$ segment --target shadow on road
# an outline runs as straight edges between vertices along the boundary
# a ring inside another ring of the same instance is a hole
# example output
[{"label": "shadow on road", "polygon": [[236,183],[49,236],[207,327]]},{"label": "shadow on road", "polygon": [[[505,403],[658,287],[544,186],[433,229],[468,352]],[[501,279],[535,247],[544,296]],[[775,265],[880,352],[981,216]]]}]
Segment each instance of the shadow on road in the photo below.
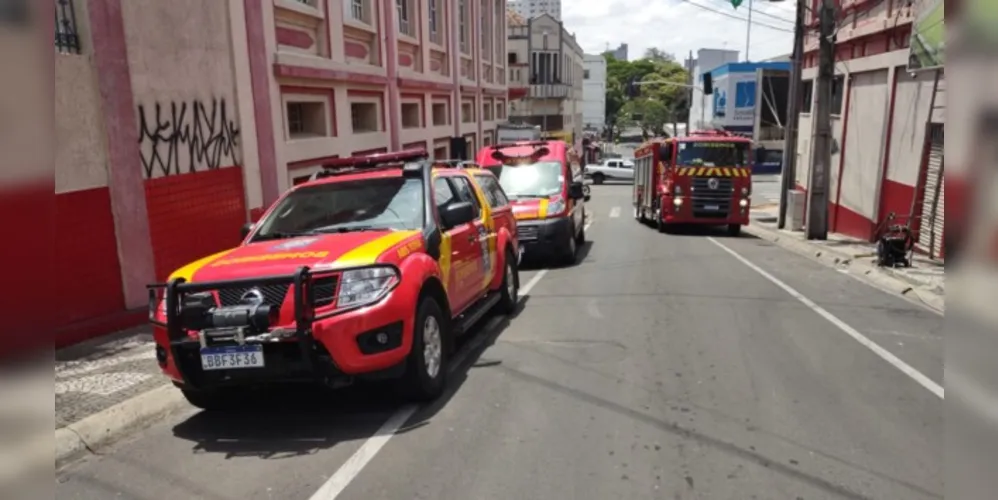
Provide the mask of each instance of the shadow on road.
[{"label": "shadow on road", "polygon": [[535,258],[525,254],[520,266],[521,271],[539,271],[545,269],[566,269],[578,266],[586,259],[592,250],[594,241],[588,240],[578,247],[575,263],[570,265],[557,264],[553,263],[549,260],[539,258]]},{"label": "shadow on road", "polygon": [[[259,408],[234,413],[202,411],[173,427],[174,437],[192,442],[194,454],[214,453],[223,455],[227,458],[254,457],[265,459],[280,459],[314,454],[343,442],[366,439],[374,435],[392,414],[409,403],[395,396],[390,383],[362,383],[338,390],[315,386],[291,386],[262,392],[255,400]],[[446,405],[462,386],[470,369],[479,367],[479,357],[523,310],[530,297],[524,296],[512,317],[487,316],[477,327],[473,334],[460,338],[449,365],[448,389],[438,400],[419,409],[399,432],[411,432],[430,423],[435,414]]]}]

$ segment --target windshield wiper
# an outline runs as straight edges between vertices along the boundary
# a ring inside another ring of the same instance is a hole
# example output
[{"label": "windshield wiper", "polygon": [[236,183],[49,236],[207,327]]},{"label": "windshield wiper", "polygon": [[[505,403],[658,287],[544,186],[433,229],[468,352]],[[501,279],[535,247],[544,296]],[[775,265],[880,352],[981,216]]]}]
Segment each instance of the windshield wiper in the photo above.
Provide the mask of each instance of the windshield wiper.
[{"label": "windshield wiper", "polygon": [[311,235],[318,234],[330,234],[356,232],[375,231],[392,231],[393,229],[384,227],[365,225],[359,225],[357,226],[346,226],[317,228],[306,233]]},{"label": "windshield wiper", "polygon": [[301,232],[294,233],[290,232],[271,232],[263,235],[259,235],[252,241],[260,241],[280,239],[285,239],[298,237],[307,235],[309,233]]}]

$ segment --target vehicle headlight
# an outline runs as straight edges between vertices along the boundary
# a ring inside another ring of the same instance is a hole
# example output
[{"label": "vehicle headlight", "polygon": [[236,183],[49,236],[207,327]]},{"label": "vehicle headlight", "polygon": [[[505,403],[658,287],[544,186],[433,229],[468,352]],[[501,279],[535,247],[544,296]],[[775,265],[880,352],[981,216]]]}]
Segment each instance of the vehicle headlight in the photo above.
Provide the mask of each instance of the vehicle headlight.
[{"label": "vehicle headlight", "polygon": [[337,308],[357,307],[377,302],[386,296],[399,282],[399,275],[394,267],[375,267],[345,271],[341,277],[337,299]]},{"label": "vehicle headlight", "polygon": [[674,185],[673,190],[673,194],[676,196],[681,196],[682,194],[682,188],[678,185]]},{"label": "vehicle headlight", "polygon": [[748,194],[749,192],[749,191],[748,187],[742,187],[741,190],[741,194],[744,196]]},{"label": "vehicle headlight", "polygon": [[564,199],[560,197],[556,197],[551,199],[548,204],[548,216],[557,216],[562,214],[566,209],[566,203]]},{"label": "vehicle headlight", "polygon": [[682,198],[678,197],[675,197],[673,201],[674,205],[677,207],[681,206],[683,203],[683,202]]},{"label": "vehicle headlight", "polygon": [[748,200],[746,199],[741,199],[739,202],[740,207],[744,208],[748,206]]}]

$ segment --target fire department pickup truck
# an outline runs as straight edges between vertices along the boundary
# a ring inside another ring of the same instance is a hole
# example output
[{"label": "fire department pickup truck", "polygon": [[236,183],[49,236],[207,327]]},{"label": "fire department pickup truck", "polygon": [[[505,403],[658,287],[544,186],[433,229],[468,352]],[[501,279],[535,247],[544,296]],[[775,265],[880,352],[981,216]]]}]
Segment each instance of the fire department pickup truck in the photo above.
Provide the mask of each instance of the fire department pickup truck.
[{"label": "fire department pickup truck", "polygon": [[[511,208],[495,207],[489,201],[496,194],[484,190],[478,179],[464,170],[430,163],[422,149],[397,153],[334,160],[310,181],[294,187],[277,201],[256,224],[244,226],[244,239],[239,246],[201,259],[174,272],[165,283],[150,285],[150,319],[154,326],[157,363],[192,405],[205,409],[230,408],[241,403],[247,389],[276,383],[317,382],[336,387],[358,379],[396,378],[406,395],[418,400],[434,399],[445,389],[446,364],[455,340],[492,309],[509,314],[516,306],[519,285],[516,224]],[[497,181],[486,189],[499,189]]]}]

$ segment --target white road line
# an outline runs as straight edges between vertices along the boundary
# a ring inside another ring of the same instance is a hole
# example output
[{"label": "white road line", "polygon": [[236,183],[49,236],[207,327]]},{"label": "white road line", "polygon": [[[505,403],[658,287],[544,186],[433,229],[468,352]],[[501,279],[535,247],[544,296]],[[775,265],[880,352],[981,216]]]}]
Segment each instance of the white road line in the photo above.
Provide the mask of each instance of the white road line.
[{"label": "white road line", "polygon": [[610,212],[609,217],[612,218],[618,218],[620,215],[621,211],[620,207],[613,207]]},{"label": "white road line", "polygon": [[847,334],[940,398],[945,399],[943,387],[912,367],[890,352],[874,342],[796,290],[751,262],[712,237],[707,237],[710,241],[776,285]]},{"label": "white road line", "polygon": [[[309,500],[332,500],[336,499],[395,434],[418,409],[418,405],[406,405],[391,415],[372,437],[368,438],[356,452],[311,496]],[[479,333],[474,339],[463,346],[460,352],[452,360],[450,370],[462,364],[464,359],[469,353],[475,351],[490,335],[491,331],[499,322],[494,320],[487,324],[485,331]],[[548,269],[542,269],[520,288],[518,301],[522,301],[547,273]],[[585,224],[584,229],[588,230],[592,222]]]}]

